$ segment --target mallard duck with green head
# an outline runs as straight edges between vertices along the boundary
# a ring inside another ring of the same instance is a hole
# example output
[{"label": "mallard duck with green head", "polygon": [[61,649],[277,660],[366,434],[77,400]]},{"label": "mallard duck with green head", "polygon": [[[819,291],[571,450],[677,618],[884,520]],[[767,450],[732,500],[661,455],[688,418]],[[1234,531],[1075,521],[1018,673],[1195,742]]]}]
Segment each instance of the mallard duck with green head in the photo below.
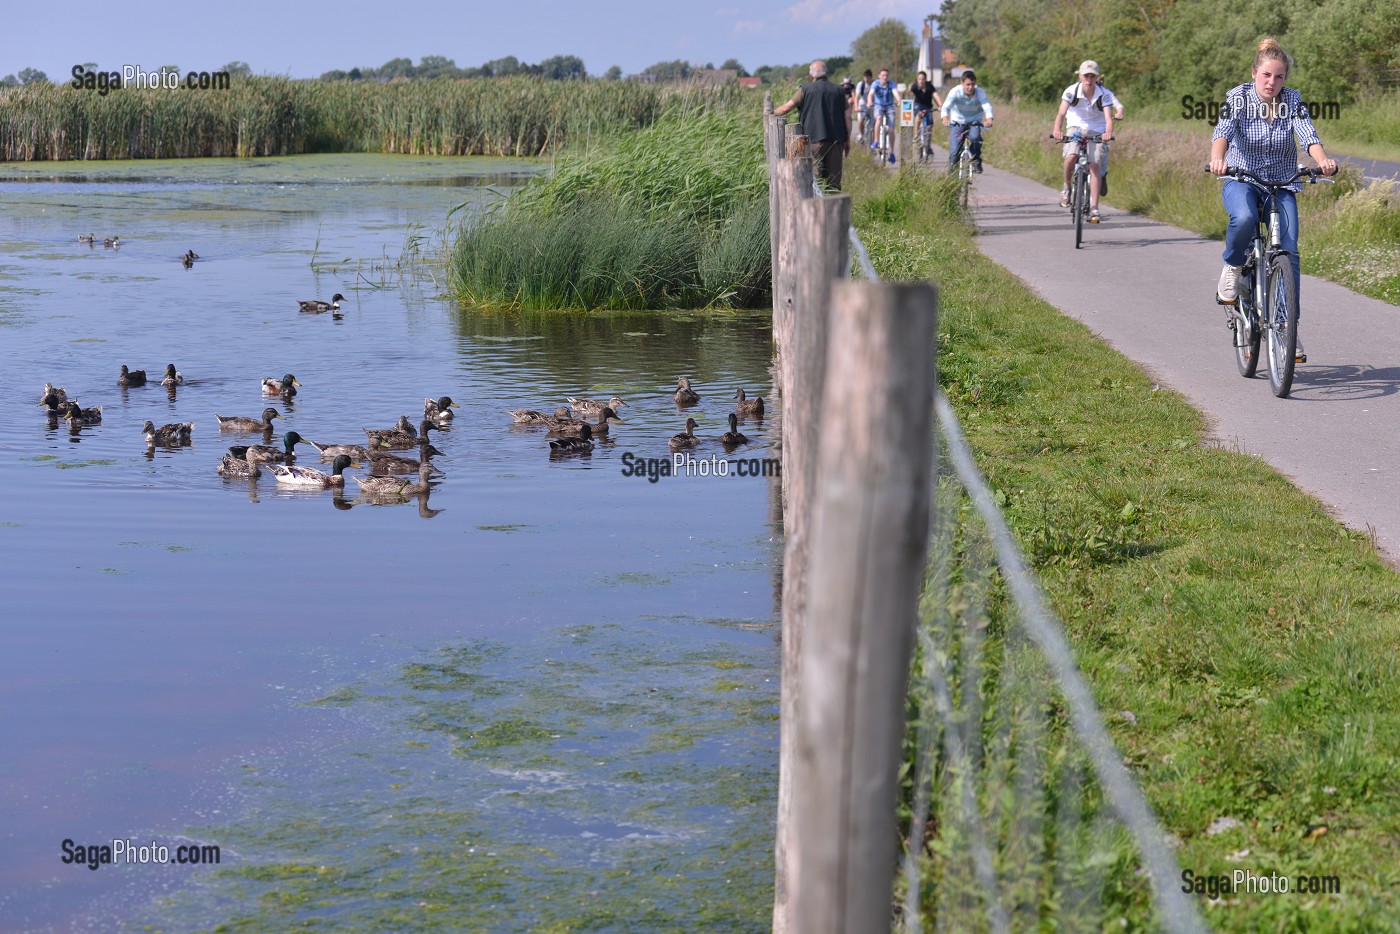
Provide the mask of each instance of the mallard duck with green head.
[{"label": "mallard duck with green head", "polygon": [[574,415],[583,419],[596,419],[605,408],[613,409],[614,413],[622,407],[628,407],[627,403],[618,397],[613,396],[606,402],[571,397],[567,399]]},{"label": "mallard duck with green head", "polygon": [[231,453],[222,457],[217,468],[217,472],[226,477],[256,478],[262,473],[257,456],[252,452],[245,449],[242,456],[233,453],[231,448]]},{"label": "mallard duck with green head", "polygon": [[337,292],[333,296],[332,300],[328,302],[320,300],[298,300],[301,312],[320,313],[339,310],[341,302],[345,300],[345,296]]},{"label": "mallard duck with green head", "polygon": [[59,410],[59,415],[70,423],[70,426],[100,424],[102,420],[102,405],[83,409],[76,401],[70,400],[61,404]]},{"label": "mallard duck with green head", "polygon": [[749,438],[738,431],[738,417],[736,413],[731,412],[728,417],[729,423],[729,430],[722,435],[719,440],[728,450],[749,443]]},{"label": "mallard duck with green head", "polygon": [[227,430],[245,432],[272,431],[272,420],[282,417],[276,408],[268,407],[263,411],[261,419],[255,419],[247,417],[227,417],[214,414],[219,423],[220,430]]},{"label": "mallard duck with green head", "polygon": [[184,268],[191,268],[195,262],[199,257],[193,250],[190,250],[181,257],[181,262]]},{"label": "mallard duck with green head", "polygon": [[283,444],[282,448],[269,444],[250,445],[248,449],[255,453],[260,461],[271,463],[293,463],[295,459],[295,453],[294,449],[296,444],[311,444],[295,431],[289,431],[283,437]]},{"label": "mallard duck with green head", "polygon": [[444,396],[435,400],[430,398],[424,400],[424,418],[433,422],[438,425],[451,421],[455,417],[451,409],[461,407],[448,396]]},{"label": "mallard duck with green head", "polygon": [[38,405],[47,409],[47,415],[54,417],[61,417],[63,408],[67,401],[66,396],[61,398],[55,393],[48,393],[41,400]]},{"label": "mallard duck with green head", "polygon": [[669,449],[674,452],[693,448],[697,445],[699,440],[694,434],[694,430],[698,425],[694,418],[688,418],[685,427],[685,431],[672,436],[669,441]]},{"label": "mallard duck with green head", "polygon": [[279,484],[322,489],[344,486],[345,478],[342,472],[347,468],[360,466],[347,455],[340,455],[335,458],[330,475],[306,466],[275,464],[269,467]]},{"label": "mallard duck with green head", "polygon": [[151,420],[147,420],[142,428],[145,440],[150,445],[175,446],[190,445],[194,423],[170,423],[157,428]]},{"label": "mallard duck with green head", "polygon": [[113,237],[108,238],[104,238],[103,243],[105,247],[119,247],[119,236],[114,235]]},{"label": "mallard duck with green head", "polygon": [[285,398],[297,395],[297,387],[302,385],[293,374],[287,373],[280,379],[270,377],[261,379],[262,394],[267,395],[279,395]]},{"label": "mallard duck with green head", "polygon": [[585,423],[581,428],[578,436],[561,437],[549,440],[551,457],[591,453],[594,447],[591,426]]},{"label": "mallard duck with green head", "polygon": [[146,385],[147,377],[145,370],[129,370],[128,366],[123,363],[117,382],[118,385],[124,387],[133,387]]},{"label": "mallard duck with green head", "polygon": [[747,400],[744,389],[738,388],[735,395],[735,411],[738,417],[760,419],[764,418],[764,401],[762,397],[757,397]]},{"label": "mallard duck with green head", "polygon": [[610,423],[622,423],[622,420],[611,407],[606,406],[600,411],[597,423],[590,423],[573,420],[566,422],[554,419],[548,434],[562,436],[578,436],[584,427],[590,428],[592,436],[602,438],[606,437],[609,431]]},{"label": "mallard duck with green head", "polygon": [[177,371],[174,364],[170,363],[166,367],[164,375],[161,381],[161,385],[168,387],[183,385],[185,381],[183,374]]},{"label": "mallard duck with green head", "polygon": [[700,396],[691,387],[689,379],[685,377],[679,377],[678,384],[674,396],[676,404],[682,406],[691,406],[700,403]]}]

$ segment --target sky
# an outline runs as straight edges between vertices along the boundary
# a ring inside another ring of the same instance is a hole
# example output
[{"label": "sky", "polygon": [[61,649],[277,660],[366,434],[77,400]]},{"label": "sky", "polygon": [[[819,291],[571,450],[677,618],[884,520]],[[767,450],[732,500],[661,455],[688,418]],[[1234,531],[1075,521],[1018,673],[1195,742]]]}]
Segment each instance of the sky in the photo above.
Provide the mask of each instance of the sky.
[{"label": "sky", "polygon": [[732,56],[750,70],[764,64],[793,64],[821,56],[849,54],[851,40],[884,17],[898,18],[918,35],[924,17],[936,11],[938,0],[723,0],[692,2],[665,0],[494,0],[416,0],[370,3],[359,0],[229,0],[182,3],[96,3],[79,7],[9,4],[0,41],[0,76],[38,67],[54,82],[71,80],[72,66],[93,61],[108,71],[130,65],[149,71],[173,64],[183,73],[218,69],[232,61],[248,62],[254,72],[303,78],[357,66],[378,67],[391,58],[442,55],[464,68],[509,55],[531,64],[558,54],[582,57],[589,73],[599,75],[615,64],[632,74],[655,62],[679,59],[718,65]]}]

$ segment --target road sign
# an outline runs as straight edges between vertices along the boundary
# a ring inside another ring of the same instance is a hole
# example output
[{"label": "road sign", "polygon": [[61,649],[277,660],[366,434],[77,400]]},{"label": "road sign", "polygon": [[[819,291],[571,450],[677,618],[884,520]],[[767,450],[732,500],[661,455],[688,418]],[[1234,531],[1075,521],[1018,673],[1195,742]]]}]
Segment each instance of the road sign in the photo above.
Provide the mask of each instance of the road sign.
[{"label": "road sign", "polygon": [[900,127],[914,127],[914,113],[913,108],[914,104],[914,100],[902,100],[900,114]]}]

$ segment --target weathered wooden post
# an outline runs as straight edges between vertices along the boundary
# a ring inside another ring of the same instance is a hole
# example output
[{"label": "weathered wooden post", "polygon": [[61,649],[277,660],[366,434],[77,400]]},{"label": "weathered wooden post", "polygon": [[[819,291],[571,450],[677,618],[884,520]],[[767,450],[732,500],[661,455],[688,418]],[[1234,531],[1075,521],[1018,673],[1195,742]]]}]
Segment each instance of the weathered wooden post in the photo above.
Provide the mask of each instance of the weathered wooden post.
[{"label": "weathered wooden post", "polygon": [[777,265],[774,272],[773,319],[774,336],[778,349],[780,368],[780,394],[785,402],[790,392],[791,368],[787,362],[789,345],[791,340],[793,295],[796,265],[806,260],[798,254],[795,238],[797,204],[814,196],[812,185],[813,173],[807,139],[803,134],[802,125],[788,123],[784,128],[783,155],[777,163],[777,182],[780,216],[778,231]]},{"label": "weathered wooden post", "polygon": [[777,800],[777,821],[774,932],[798,930],[790,927],[791,896],[795,889],[797,847],[791,809],[796,743],[797,701],[800,691],[800,653],[803,641],[803,609],[809,550],[808,520],[815,483],[816,445],[821,418],[832,288],[839,277],[847,276],[851,206],[849,195],[801,200],[795,211],[796,250],[802,258],[796,268],[791,335],[786,368],[790,374],[789,387],[783,401],[782,473],[788,490],[784,535],[783,589],[781,614],[783,655],[781,677],[779,786]]},{"label": "weathered wooden post", "polygon": [[930,285],[837,283],[829,333],[823,422],[840,428],[821,435],[810,524],[811,557],[806,594],[791,815],[798,847],[789,929],[807,934],[888,931],[891,920],[892,881],[897,858],[896,798],[908,674],[927,544],[933,462],[932,442],[937,291]]}]

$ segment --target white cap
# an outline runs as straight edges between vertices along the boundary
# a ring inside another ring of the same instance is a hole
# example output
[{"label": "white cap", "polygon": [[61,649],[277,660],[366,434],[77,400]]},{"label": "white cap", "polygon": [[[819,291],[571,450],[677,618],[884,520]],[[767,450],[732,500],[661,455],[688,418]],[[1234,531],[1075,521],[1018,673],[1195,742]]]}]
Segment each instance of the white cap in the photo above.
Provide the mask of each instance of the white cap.
[{"label": "white cap", "polygon": [[1092,60],[1084,60],[1076,73],[1077,75],[1092,74],[1099,77],[1100,72],[1098,64]]}]

